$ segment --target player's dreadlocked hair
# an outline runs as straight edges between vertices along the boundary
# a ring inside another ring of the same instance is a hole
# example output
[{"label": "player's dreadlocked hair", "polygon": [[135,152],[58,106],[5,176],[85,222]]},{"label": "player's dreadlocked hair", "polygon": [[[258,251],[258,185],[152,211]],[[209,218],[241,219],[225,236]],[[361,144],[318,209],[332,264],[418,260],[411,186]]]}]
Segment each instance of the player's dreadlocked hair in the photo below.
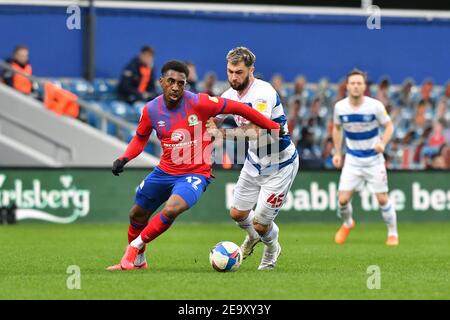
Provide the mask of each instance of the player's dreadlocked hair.
[{"label": "player's dreadlocked hair", "polygon": [[241,62],[244,62],[245,66],[249,67],[253,66],[256,60],[256,58],[255,54],[245,47],[237,47],[235,48],[230,50],[227,55],[226,58],[228,62],[234,65],[236,65]]},{"label": "player's dreadlocked hair", "polygon": [[170,70],[173,70],[178,72],[183,73],[186,75],[186,79],[189,75],[189,70],[187,66],[184,62],[177,60],[171,60],[167,62],[162,66],[161,73],[162,76],[165,76],[166,72]]}]

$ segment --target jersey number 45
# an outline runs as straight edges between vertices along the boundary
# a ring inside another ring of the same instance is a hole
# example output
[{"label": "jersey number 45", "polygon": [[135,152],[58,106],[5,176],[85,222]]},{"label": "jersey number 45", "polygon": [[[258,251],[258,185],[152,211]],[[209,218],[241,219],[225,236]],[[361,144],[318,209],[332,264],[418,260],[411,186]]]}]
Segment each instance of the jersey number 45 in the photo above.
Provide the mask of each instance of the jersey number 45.
[{"label": "jersey number 45", "polygon": [[277,194],[274,194],[270,195],[266,201],[266,202],[270,204],[272,208],[279,208],[283,203],[284,198],[285,194],[281,194],[277,196],[275,195]]}]

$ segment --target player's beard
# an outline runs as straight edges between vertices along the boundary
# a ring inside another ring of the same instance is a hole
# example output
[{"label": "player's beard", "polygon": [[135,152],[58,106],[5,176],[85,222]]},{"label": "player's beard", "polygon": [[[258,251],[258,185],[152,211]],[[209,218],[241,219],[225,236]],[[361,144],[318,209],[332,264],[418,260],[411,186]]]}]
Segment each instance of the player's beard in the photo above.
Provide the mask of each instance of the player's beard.
[{"label": "player's beard", "polygon": [[245,79],[242,84],[238,85],[233,85],[230,81],[230,85],[234,90],[238,91],[242,91],[246,89],[249,83],[250,77],[250,72]]}]

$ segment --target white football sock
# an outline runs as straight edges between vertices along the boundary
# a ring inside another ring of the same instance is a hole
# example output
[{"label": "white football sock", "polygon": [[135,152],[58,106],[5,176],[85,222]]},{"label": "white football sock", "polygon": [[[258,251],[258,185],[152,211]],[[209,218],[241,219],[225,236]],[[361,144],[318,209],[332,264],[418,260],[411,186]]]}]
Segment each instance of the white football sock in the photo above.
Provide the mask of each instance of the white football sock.
[{"label": "white football sock", "polygon": [[341,218],[343,222],[343,224],[349,228],[352,227],[353,223],[352,214],[352,206],[351,202],[350,202],[343,206],[339,204],[338,209],[338,214]]},{"label": "white football sock", "polygon": [[240,221],[236,221],[236,224],[242,229],[246,231],[251,239],[255,239],[260,237],[259,235],[254,228],[253,223],[254,218],[255,214],[253,210],[252,209],[246,219]]},{"label": "white football sock", "polygon": [[278,242],[279,229],[275,222],[272,222],[272,224],[269,228],[269,229],[261,238],[262,242],[270,249],[275,249]]},{"label": "white football sock", "polygon": [[141,237],[141,235],[140,235],[130,243],[131,246],[138,249],[142,249],[143,248],[145,244]]},{"label": "white football sock", "polygon": [[396,212],[394,207],[390,201],[388,201],[386,205],[381,207],[382,215],[383,219],[387,226],[388,230],[388,236],[397,236],[398,238],[397,223]]},{"label": "white football sock", "polygon": [[145,253],[140,253],[136,258],[134,264],[135,266],[139,266],[143,265],[146,261]]}]

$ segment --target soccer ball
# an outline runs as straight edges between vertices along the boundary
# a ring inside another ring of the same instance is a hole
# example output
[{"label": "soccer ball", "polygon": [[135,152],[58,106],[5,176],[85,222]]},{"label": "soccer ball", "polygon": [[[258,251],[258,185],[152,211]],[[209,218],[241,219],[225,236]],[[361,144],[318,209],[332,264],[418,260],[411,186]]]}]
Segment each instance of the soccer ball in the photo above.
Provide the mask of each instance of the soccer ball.
[{"label": "soccer ball", "polygon": [[229,241],[223,241],[218,243],[211,249],[209,257],[210,263],[211,265],[216,271],[221,272],[235,271],[239,268],[242,262],[242,253],[240,247],[234,243]]}]

